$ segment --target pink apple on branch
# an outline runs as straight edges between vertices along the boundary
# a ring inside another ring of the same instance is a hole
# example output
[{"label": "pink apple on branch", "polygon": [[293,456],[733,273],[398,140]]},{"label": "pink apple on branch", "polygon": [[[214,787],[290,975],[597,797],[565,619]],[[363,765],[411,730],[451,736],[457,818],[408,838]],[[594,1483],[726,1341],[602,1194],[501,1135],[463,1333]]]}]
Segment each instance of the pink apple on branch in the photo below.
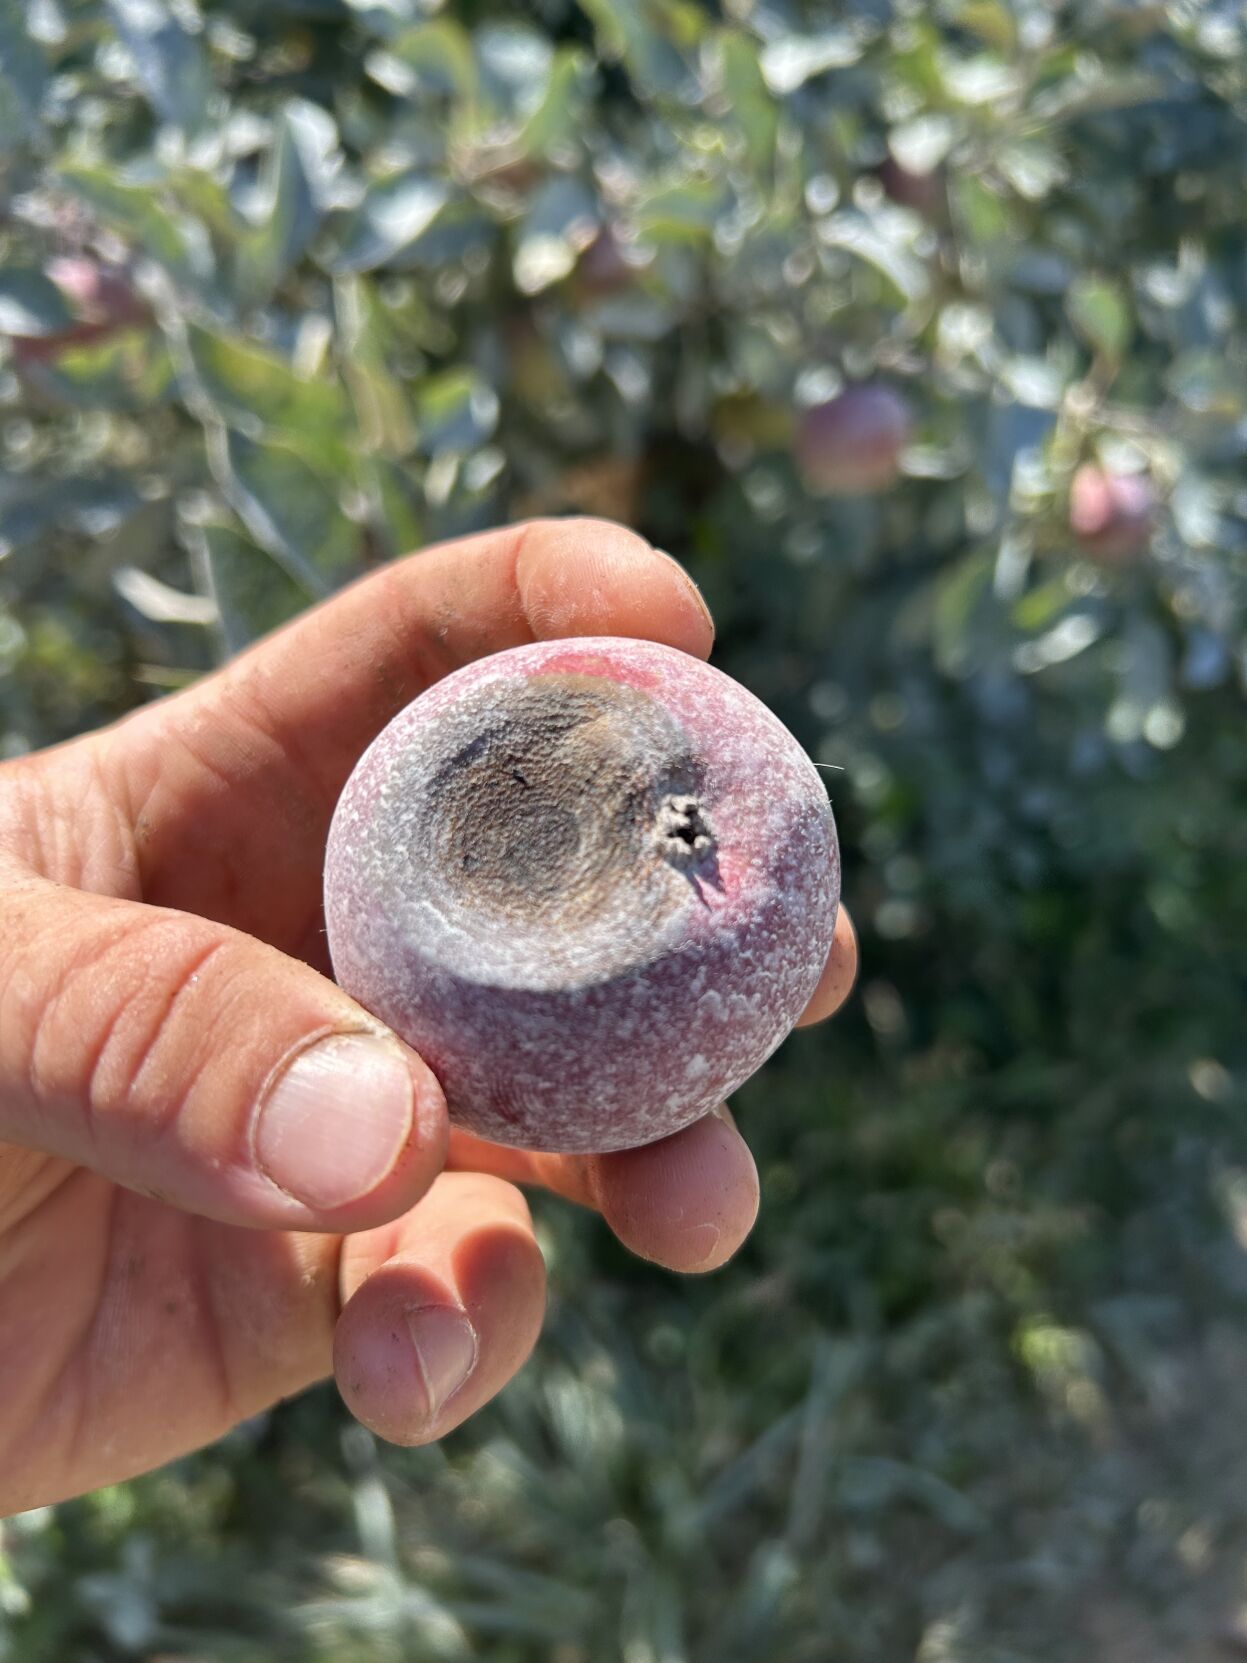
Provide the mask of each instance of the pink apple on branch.
[{"label": "pink apple on branch", "polygon": [[846,495],[869,493],[885,489],[898,479],[902,454],[910,438],[913,423],[910,405],[900,393],[882,383],[864,383],[850,387],[835,398],[804,410],[799,419],[795,444],[796,462],[808,488],[817,494]]},{"label": "pink apple on branch", "polygon": [[1149,478],[1141,473],[1115,473],[1096,463],[1086,463],[1078,468],[1071,483],[1069,506],[1070,529],[1088,555],[1097,560],[1123,561],[1141,553],[1148,543],[1155,520],[1156,502],[1154,489]]},{"label": "pink apple on branch", "polygon": [[127,273],[119,267],[107,265],[89,256],[64,256],[51,259],[46,266],[46,274],[59,289],[82,322],[122,327],[147,321],[150,315],[146,301],[135,289]]},{"label": "pink apple on branch", "polygon": [[58,256],[47,261],[45,274],[58,287],[74,316],[74,322],[52,334],[17,338],[13,344],[13,356],[19,368],[57,361],[66,351],[97,344],[110,338],[119,331],[151,323],[151,314],[147,302],[133,287],[126,272],[88,255]]}]

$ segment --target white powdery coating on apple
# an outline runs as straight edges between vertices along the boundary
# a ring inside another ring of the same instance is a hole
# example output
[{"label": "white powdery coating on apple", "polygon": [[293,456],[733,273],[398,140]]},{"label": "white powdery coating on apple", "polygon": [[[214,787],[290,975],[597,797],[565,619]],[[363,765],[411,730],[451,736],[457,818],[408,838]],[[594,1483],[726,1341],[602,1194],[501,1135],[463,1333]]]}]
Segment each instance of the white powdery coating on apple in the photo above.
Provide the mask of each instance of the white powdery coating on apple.
[{"label": "white powdery coating on apple", "polygon": [[[823,782],[791,734],[751,693],[718,671],[677,650],[642,641],[588,638],[523,646],[476,662],[435,685],[399,715],[365,753],[342,794],[330,831],[324,896],[331,954],[339,984],[422,1053],[441,1081],[456,1123],[494,1141],[535,1149],[595,1152],[640,1145],[678,1130],[710,1110],[752,1074],[788,1033],[816,987],[833,936],[839,889],[839,849]],[[488,906],[475,912],[469,878],[452,894],[464,827],[441,820],[432,780],[447,778],[447,759],[469,730],[455,725],[464,715],[497,723],[533,689],[604,690],[609,706],[603,768],[617,794],[628,765],[645,775],[679,752],[678,788],[660,796],[644,853],[631,820],[620,844],[604,824],[591,779],[569,797],[546,798],[542,834],[573,806],[583,822],[570,840],[584,856],[557,853],[568,904],[541,891],[531,917],[519,913],[495,848],[489,855]],[[683,825],[688,859],[653,855]]]}]

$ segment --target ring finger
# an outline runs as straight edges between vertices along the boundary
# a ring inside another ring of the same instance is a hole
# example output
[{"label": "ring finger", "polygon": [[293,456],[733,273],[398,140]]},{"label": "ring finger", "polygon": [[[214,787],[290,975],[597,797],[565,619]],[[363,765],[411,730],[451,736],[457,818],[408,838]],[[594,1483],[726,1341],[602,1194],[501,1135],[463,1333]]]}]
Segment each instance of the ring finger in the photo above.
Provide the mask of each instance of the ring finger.
[{"label": "ring finger", "polygon": [[546,1273],[523,1196],[511,1184],[482,1173],[444,1173],[417,1206],[395,1223],[348,1238],[341,1253],[340,1286],[344,1303],[334,1337],[334,1370],[343,1400],[359,1420],[388,1441],[409,1445],[425,1443],[453,1429],[497,1393],[521,1367],[535,1344],[544,1314]]}]

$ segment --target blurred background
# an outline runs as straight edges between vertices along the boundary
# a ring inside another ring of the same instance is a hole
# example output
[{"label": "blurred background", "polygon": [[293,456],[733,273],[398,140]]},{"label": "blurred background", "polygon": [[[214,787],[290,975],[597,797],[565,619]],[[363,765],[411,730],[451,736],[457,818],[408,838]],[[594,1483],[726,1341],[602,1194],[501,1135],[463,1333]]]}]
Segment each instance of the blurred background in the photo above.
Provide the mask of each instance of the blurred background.
[{"label": "blurred background", "polygon": [[7,1663],[908,1663],[1206,1663],[1247,1653],[1247,735],[1247,206],[1247,18],[1239,4],[703,0],[0,0],[0,747],[13,755],[84,730],[189,681],[335,586],[426,541],[532,513],[594,512],[628,522],[690,564],[721,624],[716,660],[770,702],[828,769],[864,966],[858,994],[835,1025],[791,1041],[736,1105],[763,1172],[764,1210],[753,1242],[725,1272],[686,1282],[629,1259],[591,1219],[537,1198],[554,1297],[540,1353],[494,1408],[432,1450],[378,1447],[322,1388],[159,1474],[0,1526],[0,1657]]}]

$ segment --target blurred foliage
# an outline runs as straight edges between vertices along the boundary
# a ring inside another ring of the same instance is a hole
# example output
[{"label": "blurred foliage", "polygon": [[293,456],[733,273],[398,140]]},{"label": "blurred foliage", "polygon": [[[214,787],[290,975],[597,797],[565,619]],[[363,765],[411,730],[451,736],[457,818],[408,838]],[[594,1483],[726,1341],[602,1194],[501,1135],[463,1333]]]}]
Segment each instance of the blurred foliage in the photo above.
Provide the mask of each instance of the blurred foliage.
[{"label": "blurred foliage", "polygon": [[[794,1041],[739,1104],[765,1183],[758,1235],[728,1272],[688,1285],[632,1263],[589,1220],[541,1207],[555,1293],[548,1340],[503,1401],[435,1451],[381,1450],[319,1392],[152,1478],[14,1521],[0,1535],[0,1657],[8,1663],[366,1663],[486,1657],[499,1663],[824,1663],[1209,1660],[1247,1649],[1245,1072],[1247,553],[1247,18],[1238,4],[960,0],[822,8],[792,0],[463,0],[0,0],[0,744],[9,755],[81,730],[191,678],[336,585],[420,543],[521,515],[587,510],[626,520],[689,562],[721,621],[719,660],[770,702],[828,766],[864,958],[860,997],[832,1031]],[[891,489],[818,496],[794,462],[806,410],[863,381],[899,393],[913,421]],[[1131,525],[1081,537],[1069,486],[1086,469],[1130,478]]]}]

